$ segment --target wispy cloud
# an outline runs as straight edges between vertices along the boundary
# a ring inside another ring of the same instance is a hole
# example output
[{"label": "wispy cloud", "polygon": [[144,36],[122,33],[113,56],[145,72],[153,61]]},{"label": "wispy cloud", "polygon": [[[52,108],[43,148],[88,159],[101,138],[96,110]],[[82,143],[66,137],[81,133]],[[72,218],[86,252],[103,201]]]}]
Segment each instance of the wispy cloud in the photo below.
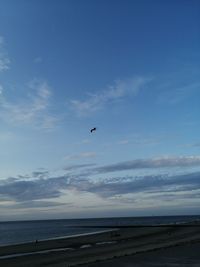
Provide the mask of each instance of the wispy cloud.
[{"label": "wispy cloud", "polygon": [[116,144],[122,145],[126,145],[130,143],[130,140],[126,139],[122,140],[121,140]]},{"label": "wispy cloud", "polygon": [[152,146],[160,144],[161,140],[159,139],[147,138],[136,137],[127,139],[126,138],[121,140],[115,143],[118,145],[127,145],[127,144],[143,146]]},{"label": "wispy cloud", "polygon": [[68,155],[64,157],[64,160],[74,160],[88,158],[93,158],[97,156],[98,155],[94,152],[81,152],[83,153],[76,154]]},{"label": "wispy cloud", "polygon": [[58,198],[62,193],[62,189],[66,188],[68,185],[68,177],[66,176],[58,176],[60,177],[46,179],[42,178],[25,180],[7,180],[1,181],[0,186],[0,195],[8,197],[12,200],[15,200],[20,202],[34,200],[45,199],[54,198]]},{"label": "wispy cloud", "polygon": [[0,85],[0,97],[3,92],[3,87],[4,86]]},{"label": "wispy cloud", "polygon": [[135,78],[124,80],[120,80],[115,82],[114,85],[108,87],[96,93],[88,93],[88,97],[84,100],[71,100],[71,104],[72,108],[78,116],[90,115],[95,112],[103,108],[107,105],[112,103],[125,97],[132,95],[137,95],[137,93],[152,79],[148,78],[140,77],[135,77]]},{"label": "wispy cloud", "polygon": [[190,143],[181,145],[179,146],[183,147],[195,148],[199,148],[200,146],[200,142],[194,142],[196,143],[192,143],[188,144]]},{"label": "wispy cloud", "polygon": [[82,145],[91,143],[91,140],[87,139],[84,139],[80,141],[75,143],[77,145]]},{"label": "wispy cloud", "polygon": [[[56,199],[62,196],[67,192],[72,191],[91,193],[95,194],[103,198],[111,198],[115,196],[126,196],[127,194],[140,193],[144,193],[143,198],[146,193],[154,195],[158,193],[160,197],[162,194],[171,193],[184,192],[194,190],[200,190],[200,172],[196,172],[192,173],[189,173],[170,176],[166,174],[164,175],[149,175],[140,177],[128,176],[102,179],[97,181],[96,180],[82,177],[66,175],[48,178],[40,178],[28,180],[8,179],[0,182],[0,197],[6,201],[10,200],[19,202],[25,202],[49,199]],[[176,197],[174,194],[174,200]]]},{"label": "wispy cloud", "polygon": [[40,210],[44,208],[49,208],[61,206],[65,205],[66,206],[71,206],[71,203],[63,203],[51,201],[32,200],[34,201],[25,201],[17,203],[10,204],[9,202],[3,205],[1,205],[1,210],[2,208],[7,209],[36,209]]},{"label": "wispy cloud", "polygon": [[95,183],[91,181],[87,183],[80,183],[76,185],[81,192],[81,190],[97,194],[102,197],[111,197],[117,195],[126,195],[124,194],[143,192],[143,193],[150,192],[154,193],[162,189],[164,193],[169,190],[175,192],[185,191],[199,189],[200,187],[200,179],[199,181],[200,173],[198,172],[196,173],[192,173],[188,174],[171,176],[165,175],[151,175],[143,177],[127,177],[130,179],[125,179],[122,177],[116,181],[112,180],[111,181],[107,180]]},{"label": "wispy cloud", "polygon": [[33,177],[36,178],[47,178],[49,174],[49,172],[47,171],[34,171],[32,174]]},{"label": "wispy cloud", "polygon": [[16,124],[32,124],[38,127],[47,128],[53,128],[55,124],[59,119],[53,115],[48,112],[48,107],[49,109],[51,95],[52,95],[50,87],[46,81],[32,80],[28,85],[28,94],[24,98],[19,101],[13,100],[11,101],[5,97],[2,90],[0,102],[0,112],[1,110],[0,118],[8,122]]},{"label": "wispy cloud", "polygon": [[10,65],[10,59],[8,57],[7,53],[5,49],[5,41],[3,37],[1,35],[0,37],[0,72],[4,71],[9,69]]},{"label": "wispy cloud", "polygon": [[156,168],[177,167],[183,167],[200,166],[200,156],[191,156],[185,157],[187,156],[183,157],[167,157],[148,159],[139,159],[130,161],[120,162],[115,164],[107,165],[101,167],[93,168],[94,173],[106,173],[120,171],[130,170],[134,170],[148,168]]},{"label": "wispy cloud", "polygon": [[72,171],[79,169],[91,167],[95,166],[97,164],[91,163],[87,164],[80,164],[70,165],[65,167],[64,170],[70,171],[74,170]]}]

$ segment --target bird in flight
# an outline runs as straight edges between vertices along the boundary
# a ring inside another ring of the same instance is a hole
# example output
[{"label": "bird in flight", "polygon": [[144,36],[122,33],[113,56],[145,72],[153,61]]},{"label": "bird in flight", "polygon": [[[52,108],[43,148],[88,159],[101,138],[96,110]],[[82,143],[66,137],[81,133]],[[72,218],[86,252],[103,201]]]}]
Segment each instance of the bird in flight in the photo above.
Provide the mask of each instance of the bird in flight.
[{"label": "bird in flight", "polygon": [[96,127],[95,127],[90,130],[91,134],[93,131],[96,131]]}]

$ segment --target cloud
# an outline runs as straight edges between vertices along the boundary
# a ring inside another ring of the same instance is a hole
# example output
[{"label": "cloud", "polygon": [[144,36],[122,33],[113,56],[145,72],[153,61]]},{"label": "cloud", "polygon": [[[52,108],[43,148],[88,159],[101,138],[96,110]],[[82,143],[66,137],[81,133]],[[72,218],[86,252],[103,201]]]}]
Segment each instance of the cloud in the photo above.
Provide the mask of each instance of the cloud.
[{"label": "cloud", "polygon": [[187,144],[181,145],[179,146],[184,147],[198,148],[200,147],[200,142],[196,142],[194,143]]},{"label": "cloud", "polygon": [[192,147],[200,147],[200,142],[196,142],[198,143],[191,144]]},{"label": "cloud", "polygon": [[87,139],[84,139],[80,141],[75,143],[77,145],[82,145],[91,143],[91,140]]},{"label": "cloud", "polygon": [[0,96],[3,92],[3,87],[4,86],[0,85]]},{"label": "cloud", "polygon": [[96,93],[88,93],[88,98],[85,100],[71,100],[71,106],[75,113],[79,116],[89,115],[103,108],[107,105],[112,103],[123,98],[131,95],[135,96],[151,79],[142,77],[135,77],[135,78],[124,80],[120,80],[115,82],[113,86],[108,86],[106,89]]},{"label": "cloud", "polygon": [[1,35],[0,38],[0,72],[2,72],[9,69],[10,65],[10,60],[7,55],[5,48],[5,41],[3,37]]},{"label": "cloud", "polygon": [[139,159],[130,161],[120,162],[115,164],[107,165],[100,167],[95,168],[93,169],[93,173],[106,173],[119,171],[132,170],[148,168],[156,168],[177,167],[183,167],[200,166],[200,156],[191,156],[189,157],[168,157],[149,159]]},{"label": "cloud", "polygon": [[79,164],[67,166],[63,169],[65,170],[70,171],[72,170],[75,170],[88,167],[92,167],[96,165],[97,164],[91,163],[89,164]]},{"label": "cloud", "polygon": [[[184,198],[191,199],[194,192],[194,198],[197,199],[200,189],[200,171],[177,174],[171,174],[166,173],[162,174],[132,175],[115,176],[111,173],[101,177],[101,173],[108,173],[121,170],[126,170],[132,168],[156,168],[160,167],[195,166],[200,164],[200,157],[196,157],[191,157],[162,158],[143,160],[137,160],[99,167],[93,167],[94,164],[78,164],[65,167],[65,171],[71,171],[71,173],[56,176],[52,176],[50,172],[46,170],[38,170],[26,175],[19,175],[15,177],[10,177],[0,181],[0,199],[5,202],[13,201],[17,203],[22,203],[22,206],[29,205],[28,203],[34,201],[52,201],[52,199],[58,199],[62,197],[76,193],[82,193],[93,194],[101,198],[110,200],[116,197],[123,202],[123,197],[125,202],[127,198],[131,201],[129,198],[129,194],[133,194],[133,199],[135,198],[134,194],[142,193],[144,198],[150,196],[158,199],[164,197],[165,194],[173,194],[175,200],[177,194],[185,193],[188,195]],[[94,179],[93,174],[98,174],[99,177]],[[36,207],[38,202],[34,202],[32,207]]]},{"label": "cloud", "polygon": [[48,179],[40,178],[33,180],[34,179],[24,180],[7,180],[1,181],[0,186],[0,196],[4,196],[13,200],[21,202],[25,201],[45,199],[53,198],[57,198],[62,195],[62,190],[68,187],[69,185],[69,177],[65,176],[58,176],[60,177],[50,178]]},{"label": "cloud", "polygon": [[18,101],[16,100],[9,101],[4,96],[2,92],[2,95],[0,105],[0,118],[7,122],[17,124],[31,124],[37,127],[49,129],[54,127],[56,122],[58,121],[58,118],[50,114],[48,110],[50,105],[50,99],[52,94],[51,89],[46,81],[32,80],[28,85],[28,95]]},{"label": "cloud", "polygon": [[1,131],[0,134],[0,143],[1,141],[6,142],[12,140],[14,137],[15,136],[13,132],[9,131]]},{"label": "cloud", "polygon": [[154,193],[163,191],[164,192],[172,191],[170,192],[182,192],[184,191],[200,189],[200,172],[195,172],[197,173],[192,173],[180,175],[171,176],[165,175],[152,175],[141,177],[120,177],[115,182],[112,178],[110,182],[109,179],[98,182],[86,181],[82,183],[77,183],[75,186],[77,190],[82,191],[93,193],[98,195],[104,198],[105,197],[109,198],[118,195],[124,195],[132,193],[138,193],[140,192],[145,193],[150,192]]},{"label": "cloud", "polygon": [[124,139],[125,140],[120,140],[117,144],[121,145],[125,145],[130,143],[130,140]]},{"label": "cloud", "polygon": [[11,204],[9,202],[5,203],[7,204],[1,205],[1,210],[2,208],[11,209],[31,209],[29,208],[34,209],[32,208],[37,209],[48,208],[61,206],[65,205],[66,206],[70,206],[73,204],[69,203],[64,203],[49,201],[34,200],[32,201],[27,201]]},{"label": "cloud", "polygon": [[88,158],[93,158],[97,156],[98,155],[94,152],[82,152],[82,153],[70,155],[64,157],[64,160],[74,160]]},{"label": "cloud", "polygon": [[48,177],[49,173],[49,171],[34,171],[32,174],[33,177],[36,178],[44,178]]},{"label": "cloud", "polygon": [[162,194],[169,192],[173,193],[200,190],[200,172],[190,173],[170,176],[166,174],[164,175],[150,175],[139,177],[130,176],[120,177],[113,177],[105,179],[97,180],[90,179],[86,177],[82,177],[77,175],[73,176],[65,175],[56,177],[31,179],[27,180],[6,179],[0,183],[0,197],[6,200],[10,200],[19,202],[25,202],[49,199],[56,199],[63,195],[68,194],[67,192],[73,191],[91,193],[95,194],[103,198],[111,198],[118,195],[125,196],[128,194],[143,193],[144,195],[148,193],[155,194],[157,193]]}]

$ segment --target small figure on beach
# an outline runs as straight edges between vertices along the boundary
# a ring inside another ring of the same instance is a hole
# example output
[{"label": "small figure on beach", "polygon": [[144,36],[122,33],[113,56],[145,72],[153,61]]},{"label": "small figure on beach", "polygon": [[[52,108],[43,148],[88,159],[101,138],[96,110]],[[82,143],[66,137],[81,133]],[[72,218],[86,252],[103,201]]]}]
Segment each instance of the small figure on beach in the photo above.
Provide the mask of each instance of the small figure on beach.
[{"label": "small figure on beach", "polygon": [[35,241],[35,244],[39,243],[38,242],[37,238]]},{"label": "small figure on beach", "polygon": [[95,127],[90,130],[91,134],[93,131],[96,131],[96,127]]}]

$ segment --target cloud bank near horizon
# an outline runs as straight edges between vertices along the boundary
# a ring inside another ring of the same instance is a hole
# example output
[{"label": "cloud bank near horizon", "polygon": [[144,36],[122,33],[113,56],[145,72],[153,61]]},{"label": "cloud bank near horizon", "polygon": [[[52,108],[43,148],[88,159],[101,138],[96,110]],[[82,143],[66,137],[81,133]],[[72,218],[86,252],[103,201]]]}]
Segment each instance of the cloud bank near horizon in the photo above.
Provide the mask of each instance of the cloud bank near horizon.
[{"label": "cloud bank near horizon", "polygon": [[[19,175],[15,177],[11,177],[0,181],[0,198],[5,201],[27,202],[28,201],[58,199],[66,194],[70,192],[91,193],[96,195],[101,198],[111,198],[119,195],[123,196],[130,194],[142,193],[144,194],[149,193],[153,194],[159,191],[160,193],[172,192],[175,197],[176,192],[196,191],[200,189],[200,171],[189,171],[187,168],[184,174],[170,174],[168,169],[165,174],[156,174],[156,169],[162,167],[168,167],[172,168],[176,166],[182,167],[185,166],[200,166],[200,157],[191,157],[181,157],[161,158],[141,160],[137,160],[99,167],[97,167],[92,163],[68,166],[64,167],[65,174],[57,176],[52,176],[50,171],[36,171],[29,175]],[[155,168],[155,174],[135,176],[137,175],[124,175],[120,176],[111,174],[105,178],[101,177],[97,179],[93,177],[93,173],[97,172],[99,174],[125,170],[129,170],[130,168],[134,169],[143,168]]]}]

